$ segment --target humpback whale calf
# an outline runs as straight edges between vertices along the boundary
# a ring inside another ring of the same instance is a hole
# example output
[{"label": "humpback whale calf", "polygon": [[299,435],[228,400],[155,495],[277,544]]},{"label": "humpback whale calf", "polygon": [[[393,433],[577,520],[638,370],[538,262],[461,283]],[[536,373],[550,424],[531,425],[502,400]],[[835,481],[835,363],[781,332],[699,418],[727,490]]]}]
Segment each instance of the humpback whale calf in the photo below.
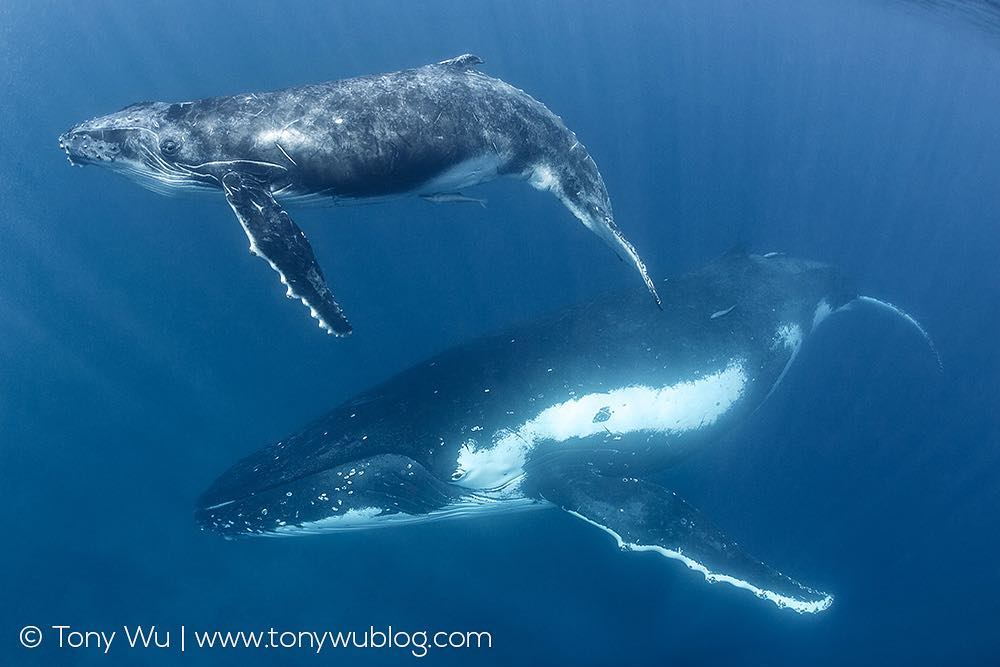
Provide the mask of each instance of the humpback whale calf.
[{"label": "humpback whale calf", "polygon": [[684,499],[646,477],[718,440],[753,413],[778,386],[806,338],[832,314],[873,304],[899,315],[926,336],[915,320],[893,306],[857,294],[848,281],[830,265],[775,255],[764,257],[733,251],[692,274],[671,281],[664,313],[651,309],[636,293],[615,294],[559,312],[555,316],[448,350],[351,399],[308,427],[239,461],[212,484],[197,503],[196,518],[201,527],[230,537],[307,535],[554,506],[609,533],[624,549],[655,552],[702,574],[708,582],[730,584],[797,613],[818,613],[831,606],[832,596],[798,583],[747,554]]},{"label": "humpback whale calf", "polygon": [[301,300],[329,334],[348,335],[352,328],[333,296],[307,238],[281,204],[343,204],[412,195],[434,202],[470,202],[460,191],[504,175],[527,180],[535,188],[553,193],[577,219],[636,267],[657,304],[661,301],[640,257],[616,225],[605,183],[593,159],[560,118],[525,92],[479,71],[480,57],[468,54],[425,67],[280,90],[176,103],[140,103],[75,126],[58,139],[73,165],[98,164],[123,173],[157,192],[222,191],[248,237],[251,252],[265,258],[287,287],[287,296]]}]

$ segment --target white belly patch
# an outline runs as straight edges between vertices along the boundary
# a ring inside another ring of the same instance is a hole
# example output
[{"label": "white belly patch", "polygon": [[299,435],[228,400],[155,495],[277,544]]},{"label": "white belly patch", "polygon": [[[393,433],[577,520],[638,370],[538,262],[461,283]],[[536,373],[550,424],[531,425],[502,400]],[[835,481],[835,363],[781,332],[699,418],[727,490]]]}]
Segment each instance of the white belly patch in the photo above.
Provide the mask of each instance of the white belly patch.
[{"label": "white belly patch", "polygon": [[546,441],[558,443],[603,434],[620,435],[641,432],[677,434],[711,425],[721,417],[743,396],[748,380],[741,360],[731,360],[725,368],[697,379],[657,388],[639,385],[590,394],[548,407],[536,416],[513,429],[502,429],[494,433],[490,445],[482,447],[473,440],[467,441],[459,451],[452,482],[466,488],[514,493],[530,452],[540,443]]}]

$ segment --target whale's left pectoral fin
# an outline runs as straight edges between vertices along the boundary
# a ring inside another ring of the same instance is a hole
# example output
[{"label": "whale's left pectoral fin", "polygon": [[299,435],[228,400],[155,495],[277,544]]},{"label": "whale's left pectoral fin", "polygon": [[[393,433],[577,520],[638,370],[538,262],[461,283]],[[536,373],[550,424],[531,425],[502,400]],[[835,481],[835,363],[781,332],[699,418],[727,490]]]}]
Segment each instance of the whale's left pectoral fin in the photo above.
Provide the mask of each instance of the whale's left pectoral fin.
[{"label": "whale's left pectoral fin", "polygon": [[287,287],[287,296],[301,300],[309,309],[312,316],[318,320],[321,328],[334,335],[345,336],[351,333],[351,326],[334,298],[308,241],[302,231],[274,199],[268,189],[253,178],[236,172],[228,172],[222,180],[226,197],[249,239],[251,252],[267,260]]},{"label": "whale's left pectoral fin", "polygon": [[675,494],[655,484],[632,478],[602,476],[589,472],[555,475],[541,484],[542,495],[571,514],[609,533],[623,550],[650,551],[681,562],[704,577],[709,583],[725,583],[746,590],[781,607],[804,613],[816,613],[826,610],[832,603],[832,596],[806,587],[744,553],[737,544],[729,540],[695,509]]}]

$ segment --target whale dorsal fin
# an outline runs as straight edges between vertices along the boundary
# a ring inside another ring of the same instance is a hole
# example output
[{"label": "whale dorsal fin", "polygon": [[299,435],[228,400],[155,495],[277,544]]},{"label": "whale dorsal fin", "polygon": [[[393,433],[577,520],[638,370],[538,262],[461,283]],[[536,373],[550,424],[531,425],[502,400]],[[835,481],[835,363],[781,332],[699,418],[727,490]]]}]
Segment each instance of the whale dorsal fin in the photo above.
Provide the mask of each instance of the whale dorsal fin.
[{"label": "whale dorsal fin", "polygon": [[467,53],[442,61],[437,64],[441,65],[461,69],[471,69],[480,64],[484,63],[483,59],[473,54]]}]

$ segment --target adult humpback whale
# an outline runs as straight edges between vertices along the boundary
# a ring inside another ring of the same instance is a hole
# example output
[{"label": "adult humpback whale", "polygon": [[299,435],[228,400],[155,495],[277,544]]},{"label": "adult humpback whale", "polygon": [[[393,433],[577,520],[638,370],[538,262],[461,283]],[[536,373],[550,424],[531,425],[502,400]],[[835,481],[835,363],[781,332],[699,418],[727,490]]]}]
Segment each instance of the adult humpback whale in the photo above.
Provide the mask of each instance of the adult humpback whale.
[{"label": "adult humpback whale", "polygon": [[287,296],[300,299],[329,334],[348,335],[352,329],[329,288],[308,240],[279,203],[347,203],[416,194],[432,201],[464,201],[458,191],[505,175],[528,180],[533,187],[553,193],[582,223],[635,265],[658,305],[659,298],[639,254],[617,228],[603,179],[590,155],[560,118],[526,93],[474,69],[483,60],[470,54],[415,69],[268,92],[212,98],[182,103],[140,103],[75,126],[58,139],[72,164],[100,164],[125,174],[157,192],[221,189],[250,240],[250,251],[266,259],[287,287]]},{"label": "adult humpback whale", "polygon": [[347,402],[303,430],[240,461],[216,481],[199,501],[196,517],[202,527],[230,536],[287,536],[356,529],[553,505],[610,533],[623,548],[654,552],[680,561],[712,582],[724,582],[798,612],[821,612],[830,606],[833,597],[802,585],[749,556],[678,495],[644,478],[718,439],[758,408],[781,380],[808,335],[832,313],[868,304],[889,305],[859,295],[831,266],[798,259],[730,253],[698,271],[671,282],[665,314],[651,309],[635,293],[615,294],[586,305],[569,308],[551,318],[452,349],[422,363]]}]

